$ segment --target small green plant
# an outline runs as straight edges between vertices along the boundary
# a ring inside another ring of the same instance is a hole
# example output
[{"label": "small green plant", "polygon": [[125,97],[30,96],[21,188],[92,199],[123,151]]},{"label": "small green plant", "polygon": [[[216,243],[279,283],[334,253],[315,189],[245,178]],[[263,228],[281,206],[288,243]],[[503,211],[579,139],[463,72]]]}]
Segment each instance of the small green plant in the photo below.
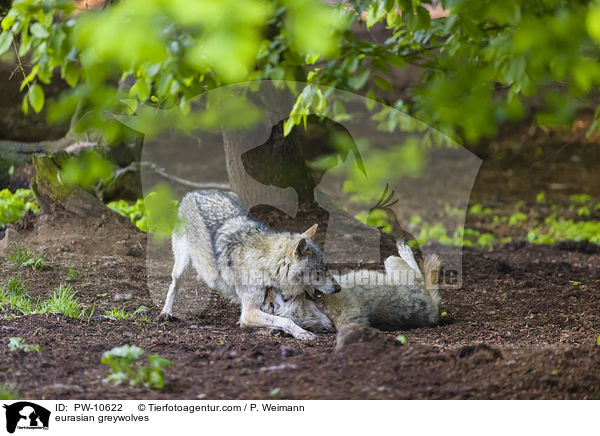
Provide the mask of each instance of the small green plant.
[{"label": "small green plant", "polygon": [[172,362],[157,354],[151,354],[147,355],[148,366],[143,366],[139,361],[144,352],[142,348],[134,345],[124,345],[105,352],[102,356],[101,363],[107,365],[111,368],[112,372],[107,378],[103,380],[106,384],[111,381],[118,385],[128,382],[131,387],[141,383],[145,386],[155,389],[163,389],[165,378],[164,368],[170,366],[174,366]]},{"label": "small green plant", "polygon": [[283,398],[283,395],[280,388],[278,387],[276,387],[269,392],[270,397],[272,398],[279,399]]},{"label": "small green plant", "polygon": [[36,351],[41,353],[41,346],[36,344],[28,344],[24,343],[22,337],[11,337],[9,339],[8,348],[10,352],[19,352],[17,351],[29,352]]},{"label": "small green plant", "polygon": [[379,228],[382,232],[387,233],[392,233],[392,226],[389,220],[388,214],[384,210],[380,209],[375,209],[369,212],[365,211],[361,212],[355,216],[356,219],[370,227],[375,227]]},{"label": "small green plant", "polygon": [[580,216],[590,216],[591,214],[590,208],[587,206],[582,206],[577,209],[577,215]]},{"label": "small green plant", "polygon": [[592,201],[592,197],[588,194],[583,193],[585,194],[574,194],[569,196],[569,198],[573,203],[578,204],[583,204],[588,203]]},{"label": "small green plant", "polygon": [[536,202],[542,204],[546,202],[546,196],[545,192],[541,192],[536,195]]},{"label": "small green plant", "polygon": [[512,215],[509,218],[508,222],[509,226],[515,226],[527,220],[527,216],[523,213],[521,212],[517,212]]},{"label": "small green plant", "polygon": [[120,214],[128,217],[130,221],[143,231],[147,231],[146,224],[146,214],[144,206],[144,199],[138,199],[135,203],[131,204],[124,200],[113,201],[107,204],[107,207]]},{"label": "small green plant", "polygon": [[0,386],[0,400],[7,400],[9,401],[18,399],[20,395],[19,394],[17,389],[15,385],[11,383],[6,382],[1,385]]},{"label": "small green plant", "polygon": [[132,223],[136,225],[141,231],[146,232],[150,231],[160,238],[165,237],[171,234],[174,227],[177,223],[177,213],[178,201],[174,199],[172,194],[167,185],[160,184],[143,199],[138,199],[135,203],[130,204],[124,200],[113,201],[107,204],[109,208],[120,214],[128,217]]},{"label": "small green plant", "polygon": [[39,255],[35,255],[29,252],[27,248],[23,247],[17,247],[14,253],[8,256],[10,262],[14,264],[19,265],[23,267],[28,267],[37,270],[43,269],[45,266],[46,256],[45,254]]},{"label": "small green plant", "polygon": [[13,193],[8,189],[2,189],[0,192],[0,226],[17,222],[29,209],[37,213],[39,210],[34,194],[31,190],[19,189]]},{"label": "small green plant", "polygon": [[54,292],[50,299],[45,301],[42,308],[44,313],[60,313],[72,318],[76,318],[79,319],[85,317],[85,309],[81,309],[79,300],[75,297],[76,293],[71,287],[70,285],[66,285],[60,284],[58,288]]},{"label": "small green plant", "polygon": [[599,334],[596,342],[597,347],[598,346],[600,346],[600,336]]},{"label": "small green plant", "polygon": [[485,233],[480,235],[477,239],[477,245],[481,247],[491,247],[494,245],[495,241],[495,236],[490,233]]},{"label": "small green plant", "polygon": [[531,242],[537,244],[552,244],[556,242],[565,240],[582,241],[586,240],[593,243],[600,244],[600,221],[579,221],[575,222],[570,219],[558,218],[553,214],[544,220],[544,222],[528,232],[527,239]]},{"label": "small green plant", "polygon": [[472,205],[469,209],[468,213],[472,215],[489,215],[492,213],[491,208],[487,207],[485,207],[481,204],[477,203]]},{"label": "small green plant", "polygon": [[23,315],[28,315],[38,313],[39,308],[35,301],[31,297],[26,290],[20,278],[16,277],[10,277],[0,288],[0,302],[7,307],[7,309],[15,311]]},{"label": "small green plant", "polygon": [[80,275],[78,271],[73,267],[70,267],[68,272],[67,275],[67,280],[72,281],[79,281],[80,279]]},{"label": "small green plant", "polygon": [[110,310],[105,312],[105,316],[106,316],[111,319],[115,320],[116,319],[129,319],[133,317],[133,315],[129,313],[123,308],[113,308]]},{"label": "small green plant", "polygon": [[148,312],[154,309],[155,307],[140,306],[134,311],[133,316],[135,317],[136,321],[138,321],[142,323],[146,323],[150,321],[150,319],[148,316]]}]

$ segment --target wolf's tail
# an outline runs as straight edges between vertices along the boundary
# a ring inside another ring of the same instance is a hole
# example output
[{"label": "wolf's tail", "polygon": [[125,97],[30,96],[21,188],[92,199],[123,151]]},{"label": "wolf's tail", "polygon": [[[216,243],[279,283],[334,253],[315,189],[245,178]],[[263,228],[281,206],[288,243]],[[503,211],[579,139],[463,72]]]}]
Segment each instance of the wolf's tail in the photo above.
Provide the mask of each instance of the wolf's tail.
[{"label": "wolf's tail", "polygon": [[439,284],[441,268],[441,263],[439,257],[435,254],[429,254],[424,259],[423,266],[423,270],[425,285],[425,287],[428,292],[432,302],[432,313],[437,321],[439,318],[441,302],[441,296],[439,292]]}]

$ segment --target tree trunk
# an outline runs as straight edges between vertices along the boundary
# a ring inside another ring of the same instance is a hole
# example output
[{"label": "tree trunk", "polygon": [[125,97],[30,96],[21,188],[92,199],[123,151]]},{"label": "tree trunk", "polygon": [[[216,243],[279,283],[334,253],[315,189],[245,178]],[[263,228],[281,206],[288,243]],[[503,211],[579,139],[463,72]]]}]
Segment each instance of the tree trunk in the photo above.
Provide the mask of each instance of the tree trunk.
[{"label": "tree trunk", "polygon": [[[300,142],[294,132],[286,137],[283,136],[283,122],[279,122],[271,128],[272,124],[267,122],[254,131],[224,131],[223,136],[228,177],[232,190],[238,194],[242,203],[247,209],[263,204],[275,207],[293,217],[296,215],[298,204],[302,202],[310,202],[314,200],[314,180],[304,158]],[[266,143],[259,139],[267,137]],[[263,144],[257,147],[256,143]]]},{"label": "tree trunk", "polygon": [[59,171],[61,167],[68,158],[67,152],[60,152],[53,155],[34,156],[33,161],[36,173],[35,177],[31,185],[33,191],[44,213],[53,214],[59,211],[65,211],[76,215],[80,217],[100,217],[115,214],[95,197],[87,192],[79,186],[64,184],[60,179]]}]

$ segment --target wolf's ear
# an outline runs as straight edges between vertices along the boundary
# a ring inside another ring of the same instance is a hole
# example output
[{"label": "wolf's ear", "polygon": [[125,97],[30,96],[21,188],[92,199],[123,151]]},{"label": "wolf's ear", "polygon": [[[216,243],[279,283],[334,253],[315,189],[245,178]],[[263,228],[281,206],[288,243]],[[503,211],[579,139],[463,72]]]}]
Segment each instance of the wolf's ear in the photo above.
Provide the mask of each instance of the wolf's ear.
[{"label": "wolf's ear", "polygon": [[291,257],[300,258],[305,256],[308,252],[308,246],[306,238],[302,237],[293,245],[293,246],[291,250],[290,251],[290,255]]},{"label": "wolf's ear", "polygon": [[301,235],[304,238],[311,240],[313,240],[317,230],[318,226],[318,224],[315,224],[312,226]]}]

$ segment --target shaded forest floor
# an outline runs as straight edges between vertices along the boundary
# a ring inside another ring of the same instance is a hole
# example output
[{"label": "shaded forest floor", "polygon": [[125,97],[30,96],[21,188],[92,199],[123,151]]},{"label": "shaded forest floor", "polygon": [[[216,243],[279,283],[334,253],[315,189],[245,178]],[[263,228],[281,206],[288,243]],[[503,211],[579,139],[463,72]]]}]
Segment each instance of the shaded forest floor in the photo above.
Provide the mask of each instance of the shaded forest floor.
[{"label": "shaded forest floor", "polygon": [[[462,289],[442,290],[444,321],[439,327],[382,333],[370,341],[348,345],[342,351],[334,352],[336,334],[322,335],[314,342],[302,343],[290,337],[270,335],[238,327],[239,308],[213,294],[204,300],[205,311],[165,325],[154,320],[162,302],[149,291],[146,269],[146,236],[129,223],[109,217],[84,221],[42,216],[34,217],[22,233],[26,247],[46,254],[47,270],[33,270],[0,260],[0,281],[19,276],[32,297],[47,298],[60,283],[70,283],[82,304],[95,309],[90,321],[73,320],[62,315],[13,316],[5,312],[0,319],[0,383],[12,384],[24,398],[67,399],[85,398],[238,399],[247,398],[346,399],[479,398],[483,399],[554,398],[600,399],[600,347],[595,344],[600,330],[600,245],[570,241],[546,246],[517,241],[484,249],[464,248]],[[569,135],[523,130],[505,133],[503,141],[486,145],[483,163],[470,202],[490,204],[498,210],[522,202],[521,209],[535,215],[545,206],[536,203],[536,194],[543,190],[551,201],[561,202],[574,193],[588,193],[599,199],[600,147],[579,137],[584,125],[569,134],[577,140],[565,148]],[[162,391],[102,383],[109,369],[100,363],[102,352],[126,343],[138,345],[149,353],[157,353],[173,361],[176,367],[166,369],[167,384]],[[307,213],[291,224],[276,214],[266,213],[258,216],[275,229],[305,230],[316,218]],[[132,313],[141,306],[152,307],[148,319],[113,320],[102,315],[113,307]],[[17,336],[42,347],[42,353],[7,352],[8,338]],[[489,229],[489,219],[470,215],[466,227]],[[157,278],[167,290],[170,258],[164,258],[164,270]],[[78,271],[80,279],[67,282],[70,267]],[[393,253],[393,241],[387,240],[384,252]],[[407,337],[404,346],[394,339],[399,333]]]},{"label": "shaded forest floor", "polygon": [[[269,398],[275,388],[278,398],[362,398],[600,398],[600,347],[595,345],[600,323],[600,271],[600,246],[567,242],[558,246],[539,246],[518,242],[487,250],[465,248],[463,288],[443,292],[443,310],[449,314],[439,327],[383,333],[369,342],[348,345],[340,352],[334,352],[335,334],[321,335],[316,342],[302,343],[290,337],[275,337],[236,326],[239,309],[213,294],[203,313],[164,325],[154,320],[160,308],[151,310],[149,320],[111,320],[101,315],[112,307],[122,308],[130,313],[141,306],[157,306],[146,286],[145,256],[133,247],[145,246],[145,236],[127,223],[112,221],[65,222],[40,216],[25,235],[28,246],[35,246],[47,254],[48,269],[38,271],[2,262],[1,277],[19,276],[32,296],[46,298],[67,276],[71,266],[80,273],[80,279],[71,283],[80,301],[96,310],[89,322],[70,319],[62,315],[35,315],[0,319],[0,343],[3,349],[0,364],[0,381],[14,384],[25,398],[201,398],[218,399]],[[102,383],[109,370],[99,362],[102,352],[126,343],[140,345],[146,352],[159,354],[175,362],[175,368],[167,368],[167,386],[161,391]],[[43,348],[41,353],[6,352],[7,338],[18,336]],[[407,337],[404,346],[394,339],[400,333]],[[165,290],[170,278],[165,275]]]}]

